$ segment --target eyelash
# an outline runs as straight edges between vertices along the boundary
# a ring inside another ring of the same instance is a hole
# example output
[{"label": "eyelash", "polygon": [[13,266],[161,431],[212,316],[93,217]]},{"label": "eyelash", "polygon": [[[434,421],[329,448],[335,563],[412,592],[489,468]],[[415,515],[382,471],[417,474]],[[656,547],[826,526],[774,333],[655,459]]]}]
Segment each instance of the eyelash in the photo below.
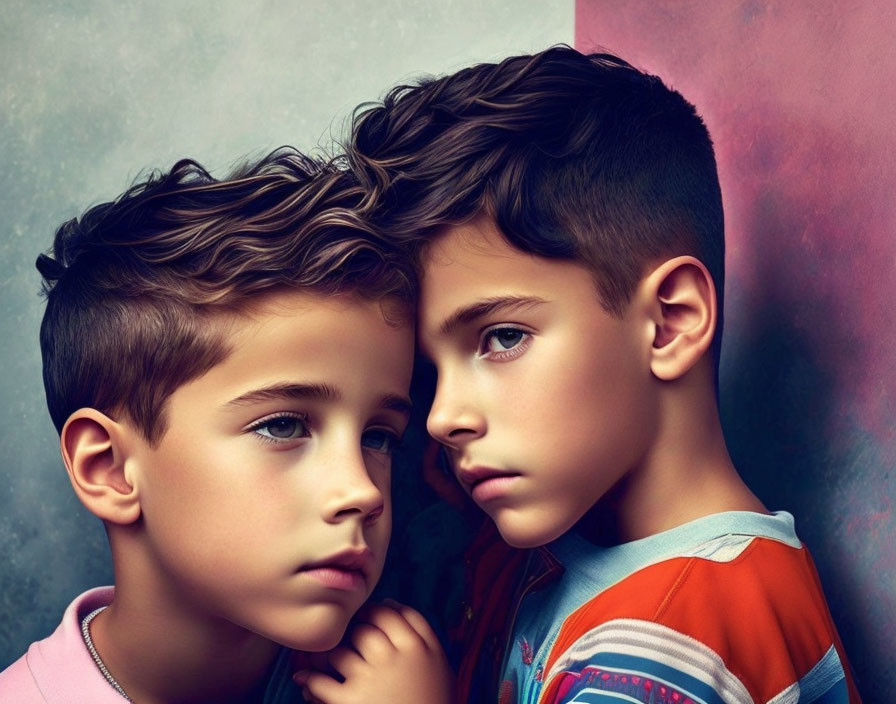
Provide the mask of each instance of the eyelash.
[{"label": "eyelash", "polygon": [[[392,455],[396,449],[400,448],[402,441],[402,437],[393,431],[383,428],[372,428],[365,431],[362,435],[362,446],[374,452],[378,452],[387,455]],[[364,438],[371,433],[379,433],[384,436],[387,443],[387,449],[378,449],[364,445]]]},{"label": "eyelash", "polygon": [[[278,444],[289,443],[309,435],[307,424],[307,416],[303,414],[284,412],[279,412],[264,417],[254,422],[244,429],[248,432],[253,432],[257,438],[264,442]],[[297,437],[283,438],[278,438],[263,434],[257,431],[272,424],[276,421],[285,419],[296,421],[301,427],[303,434]]]},{"label": "eyelash", "polygon": [[[506,324],[502,324],[485,330],[481,335],[477,354],[479,358],[497,362],[509,361],[518,357],[526,351],[531,343],[532,334],[516,326]],[[489,342],[499,333],[507,331],[520,334],[520,339],[513,347],[495,351],[489,350]]]},{"label": "eyelash", "polygon": [[[263,442],[277,444],[286,444],[310,436],[308,428],[308,416],[303,414],[283,412],[266,416],[254,422],[245,428],[245,432],[251,432]],[[390,455],[401,445],[402,437],[392,430],[383,428],[371,428],[364,431],[361,438],[362,446],[375,452]],[[280,438],[262,434],[259,430],[276,422],[284,419],[296,421],[301,427],[302,435],[296,437]],[[387,449],[378,449],[364,444],[365,438],[371,433],[382,433],[385,437]]]}]

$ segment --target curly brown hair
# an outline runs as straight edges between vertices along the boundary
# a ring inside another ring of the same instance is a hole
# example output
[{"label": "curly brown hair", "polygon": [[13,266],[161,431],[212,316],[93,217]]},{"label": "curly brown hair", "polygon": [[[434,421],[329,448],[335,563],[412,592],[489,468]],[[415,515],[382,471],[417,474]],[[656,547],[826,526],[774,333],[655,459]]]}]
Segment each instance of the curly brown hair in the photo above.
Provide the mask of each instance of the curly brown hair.
[{"label": "curly brown hair", "polygon": [[222,361],[230,353],[222,327],[210,323],[221,312],[240,312],[263,294],[279,289],[303,289],[326,295],[348,293],[370,300],[399,299],[408,310],[414,294],[412,272],[394,245],[380,237],[359,216],[356,207],[364,192],[352,175],[337,162],[313,159],[284,147],[253,164],[244,165],[225,180],[216,180],[195,160],[179,160],[168,173],[153,173],[114,201],[97,205],[57,229],[51,256],[42,253],[37,260],[47,304],[40,331],[44,381],[49,412],[58,431],[77,408],[92,407],[108,414],[123,413],[154,444],[165,432],[164,403],[174,390]]}]

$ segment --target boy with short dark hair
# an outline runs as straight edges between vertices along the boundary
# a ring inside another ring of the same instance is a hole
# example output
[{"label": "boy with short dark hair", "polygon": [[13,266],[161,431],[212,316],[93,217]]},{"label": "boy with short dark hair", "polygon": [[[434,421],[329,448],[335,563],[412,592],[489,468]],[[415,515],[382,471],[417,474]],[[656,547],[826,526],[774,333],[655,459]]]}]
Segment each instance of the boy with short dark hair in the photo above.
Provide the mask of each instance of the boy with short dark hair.
[{"label": "boy with short dark hair", "polygon": [[82,503],[105,523],[115,568],[115,586],[88,591],[73,602],[57,630],[0,675],[0,699],[20,703],[299,702],[290,674],[289,650],[322,651],[333,647],[380,577],[390,532],[390,470],[392,449],[407,425],[413,342],[411,277],[392,248],[359,221],[354,209],[362,192],[345,172],[285,148],[219,182],[193,161],[181,161],[168,173],[140,182],[115,201],[96,206],[58,229],[52,255],[38,258],[48,303],[41,330],[45,388],[71,484]]},{"label": "boy with short dark hair", "polygon": [[740,479],[725,448],[716,399],[724,268],[723,212],[712,144],[703,122],[683,96],[610,54],[585,56],[569,48],[554,48],[533,56],[518,56],[390,92],[382,105],[366,109],[357,117],[347,155],[367,190],[372,221],[415,257],[421,278],[418,323],[419,346],[436,367],[437,385],[427,429],[442,444],[459,483],[493,521],[508,547],[485,537],[470,552],[472,587],[460,636],[459,702],[857,702],[858,696],[808,552],[796,536],[789,513],[769,513]]}]

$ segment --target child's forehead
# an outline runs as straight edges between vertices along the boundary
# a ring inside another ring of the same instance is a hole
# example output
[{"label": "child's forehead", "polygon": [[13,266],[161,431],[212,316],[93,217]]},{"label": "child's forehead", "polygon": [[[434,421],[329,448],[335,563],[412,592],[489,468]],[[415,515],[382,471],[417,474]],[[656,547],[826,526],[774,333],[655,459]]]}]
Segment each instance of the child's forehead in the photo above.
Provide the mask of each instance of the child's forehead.
[{"label": "child's forehead", "polygon": [[575,261],[546,258],[520,250],[509,243],[491,220],[485,218],[444,229],[428,246],[421,261],[421,285],[418,312],[418,334],[422,340],[444,337],[477,321],[494,318],[493,314],[533,312],[547,305],[578,305],[597,301],[597,293],[591,272]]},{"label": "child's forehead", "polygon": [[420,261],[422,302],[459,293],[458,288],[468,291],[486,292],[497,288],[504,293],[514,292],[524,296],[528,290],[542,289],[545,283],[556,277],[562,278],[568,270],[586,270],[577,261],[547,258],[515,247],[501,232],[490,217],[482,216],[468,222],[443,228],[423,249]]},{"label": "child's forehead", "polygon": [[462,223],[447,225],[436,231],[421,251],[421,267],[425,273],[426,269],[434,265],[445,264],[460,252],[465,252],[482,256],[498,256],[509,253],[524,255],[528,254],[513,246],[501,231],[493,217],[486,213],[482,213]]},{"label": "child's forehead", "polygon": [[281,363],[312,368],[331,358],[358,356],[370,348],[394,348],[396,340],[413,333],[413,323],[406,303],[397,299],[369,300],[352,293],[333,294],[309,289],[290,289],[286,288],[255,297],[238,308],[211,317],[210,325],[229,352],[222,365],[232,364],[234,358],[257,359],[259,364],[271,365]]},{"label": "child's forehead", "polygon": [[370,301],[350,295],[329,296],[303,290],[284,290],[239,310],[217,316],[209,323],[227,351],[226,355],[200,379],[190,383],[196,388],[188,395],[196,402],[204,396],[207,405],[225,404],[254,389],[294,386],[315,386],[339,389],[351,395],[383,395],[404,393],[413,353],[413,328],[409,324],[387,319],[388,309],[381,301]]}]

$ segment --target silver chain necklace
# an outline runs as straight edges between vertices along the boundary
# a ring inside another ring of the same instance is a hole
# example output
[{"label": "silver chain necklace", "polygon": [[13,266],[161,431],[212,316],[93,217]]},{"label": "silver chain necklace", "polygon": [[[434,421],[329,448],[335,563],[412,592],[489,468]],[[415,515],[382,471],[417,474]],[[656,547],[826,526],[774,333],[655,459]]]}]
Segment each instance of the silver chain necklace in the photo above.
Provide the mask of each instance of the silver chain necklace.
[{"label": "silver chain necklace", "polygon": [[89,625],[96,616],[106,608],[106,606],[102,606],[88,614],[81,622],[81,630],[83,638],[87,648],[100,671],[108,682],[126,701],[131,702],[133,701],[113,677],[100,657],[93,643],[90,633]]}]

